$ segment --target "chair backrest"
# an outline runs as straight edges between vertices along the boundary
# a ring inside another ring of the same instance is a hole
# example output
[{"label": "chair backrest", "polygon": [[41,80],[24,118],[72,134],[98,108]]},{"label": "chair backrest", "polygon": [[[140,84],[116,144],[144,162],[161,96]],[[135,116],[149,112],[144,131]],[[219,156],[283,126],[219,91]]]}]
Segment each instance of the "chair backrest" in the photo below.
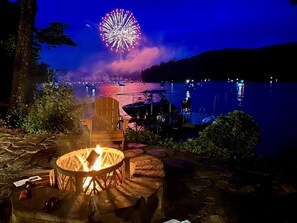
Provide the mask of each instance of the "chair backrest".
[{"label": "chair backrest", "polygon": [[99,130],[109,130],[107,131],[117,130],[118,128],[120,114],[119,113],[119,103],[116,99],[108,97],[104,98],[99,98],[95,100],[95,109],[94,113],[95,117],[95,128]]}]

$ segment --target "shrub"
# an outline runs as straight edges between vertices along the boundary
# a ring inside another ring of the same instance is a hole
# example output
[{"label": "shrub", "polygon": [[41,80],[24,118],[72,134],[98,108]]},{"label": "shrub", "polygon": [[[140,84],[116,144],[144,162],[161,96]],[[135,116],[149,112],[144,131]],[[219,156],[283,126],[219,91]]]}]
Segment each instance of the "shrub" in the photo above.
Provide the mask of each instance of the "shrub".
[{"label": "shrub", "polygon": [[179,150],[183,149],[183,142],[179,142],[175,141],[171,138],[163,138],[158,134],[154,133],[153,131],[147,130],[138,130],[128,129],[128,130],[125,135],[125,137],[126,141],[130,142],[143,143],[149,145],[161,146],[162,147],[173,150]]},{"label": "shrub", "polygon": [[32,106],[30,106],[28,115],[24,117],[21,121],[21,127],[27,131],[33,133],[67,133],[79,131],[79,116],[83,108],[83,107],[78,106],[78,100],[74,97],[73,88],[67,88],[63,82],[60,86],[56,86],[53,82],[49,82],[44,84],[43,88],[37,92],[36,92]]},{"label": "shrub", "polygon": [[202,131],[199,134],[198,142],[198,146],[192,150],[192,152],[202,154],[208,156],[224,158],[228,159],[239,160],[247,158],[251,158],[254,154],[253,150],[258,143],[260,139],[260,135],[258,126],[251,116],[242,111],[236,110],[227,114],[229,115],[219,115],[216,119],[215,123],[208,126]]},{"label": "shrub", "polygon": [[129,141],[143,143],[151,145],[157,145],[165,147],[169,149],[184,151],[188,151],[206,157],[213,157],[221,159],[235,160],[239,161],[244,159],[248,159],[254,157],[253,149],[256,147],[260,139],[260,135],[258,126],[251,116],[241,111],[236,110],[225,115],[219,115],[214,123],[208,126],[200,132],[198,138],[190,138],[185,141],[175,141],[171,138],[167,138],[165,139],[151,131],[146,130],[142,131],[135,131],[131,129],[126,133],[126,140]]},{"label": "shrub", "polygon": [[162,141],[161,137],[158,135],[149,130],[137,131],[130,128],[127,129],[125,136],[126,141],[130,142],[143,143],[150,145],[159,145],[160,141]]}]

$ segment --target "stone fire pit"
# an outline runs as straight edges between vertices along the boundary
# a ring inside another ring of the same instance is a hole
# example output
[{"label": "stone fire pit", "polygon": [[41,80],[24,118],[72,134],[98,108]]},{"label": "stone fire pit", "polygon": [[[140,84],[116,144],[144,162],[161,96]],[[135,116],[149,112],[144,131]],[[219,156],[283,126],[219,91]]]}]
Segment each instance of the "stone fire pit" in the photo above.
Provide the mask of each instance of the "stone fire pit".
[{"label": "stone fire pit", "polygon": [[[79,158],[71,152],[64,155],[57,159],[56,177],[58,188],[54,188],[49,186],[33,187],[31,190],[31,198],[23,201],[19,200],[20,191],[24,188],[16,188],[12,194],[12,222],[50,222],[54,223],[63,222],[95,222],[106,223],[115,222],[119,223],[130,222],[160,222],[163,216],[163,186],[164,170],[162,161],[150,155],[140,154],[135,151],[123,152],[118,150],[115,152],[112,148],[100,158],[112,161],[111,165],[100,170],[96,170],[84,171]],[[59,201],[59,207],[55,210],[48,212],[42,210],[45,203],[50,197],[56,197]],[[89,167],[94,164],[92,155],[84,149],[75,151],[83,155],[84,160],[89,160]],[[88,187],[84,187],[87,178],[90,178],[92,183],[87,183]],[[95,189],[90,190],[92,185]],[[106,183],[106,187],[101,185]]]}]

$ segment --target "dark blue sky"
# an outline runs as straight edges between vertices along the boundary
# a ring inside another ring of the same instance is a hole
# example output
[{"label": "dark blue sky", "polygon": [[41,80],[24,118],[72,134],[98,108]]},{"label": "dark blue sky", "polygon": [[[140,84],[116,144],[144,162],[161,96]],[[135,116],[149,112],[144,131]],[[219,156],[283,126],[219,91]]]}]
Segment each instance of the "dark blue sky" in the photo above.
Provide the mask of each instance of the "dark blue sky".
[{"label": "dark blue sky", "polygon": [[[172,59],[179,59],[192,56],[208,50],[231,48],[255,48],[270,45],[297,41],[297,7],[290,6],[289,0],[166,0],[89,0],[85,1],[79,0],[52,0],[48,1],[42,0],[37,0],[38,6],[36,21],[36,28],[46,27],[49,22],[59,21],[70,25],[65,31],[79,46],[75,48],[67,47],[60,47],[50,50],[44,49],[41,55],[42,60],[50,65],[52,69],[71,69],[85,71],[92,73],[110,70],[123,72],[136,71],[161,62],[166,62]],[[99,35],[98,26],[103,15],[117,8],[122,8],[132,12],[139,23],[142,35],[139,46],[128,54],[121,54],[110,51],[104,44]]]}]

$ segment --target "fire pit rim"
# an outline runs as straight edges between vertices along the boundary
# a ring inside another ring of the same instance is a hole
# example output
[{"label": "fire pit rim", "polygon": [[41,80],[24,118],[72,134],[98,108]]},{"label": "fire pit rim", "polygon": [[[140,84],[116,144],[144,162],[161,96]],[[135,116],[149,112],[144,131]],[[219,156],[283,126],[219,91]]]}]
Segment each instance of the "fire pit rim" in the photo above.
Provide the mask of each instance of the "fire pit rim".
[{"label": "fire pit rim", "polygon": [[79,175],[83,177],[94,176],[99,174],[104,174],[110,172],[115,169],[119,168],[123,163],[125,158],[123,158],[120,162],[116,164],[109,167],[98,170],[86,171],[81,171],[67,170],[60,167],[56,164],[56,168],[62,173],[64,174],[65,172],[67,175],[74,176]]},{"label": "fire pit rim", "polygon": [[73,151],[72,151],[61,156],[57,158],[57,159],[55,162],[55,167],[60,171],[63,173],[67,173],[65,174],[74,176],[79,175],[83,177],[90,176],[107,173],[111,171],[112,170],[119,168],[122,165],[126,158],[124,153],[121,151],[117,149],[109,147],[100,147],[104,150],[111,150],[116,151],[122,155],[123,155],[121,161],[108,167],[97,170],[86,171],[72,170],[65,169],[59,166],[57,163],[63,156],[83,150],[89,150],[89,149],[93,150],[96,148],[86,148]]}]

